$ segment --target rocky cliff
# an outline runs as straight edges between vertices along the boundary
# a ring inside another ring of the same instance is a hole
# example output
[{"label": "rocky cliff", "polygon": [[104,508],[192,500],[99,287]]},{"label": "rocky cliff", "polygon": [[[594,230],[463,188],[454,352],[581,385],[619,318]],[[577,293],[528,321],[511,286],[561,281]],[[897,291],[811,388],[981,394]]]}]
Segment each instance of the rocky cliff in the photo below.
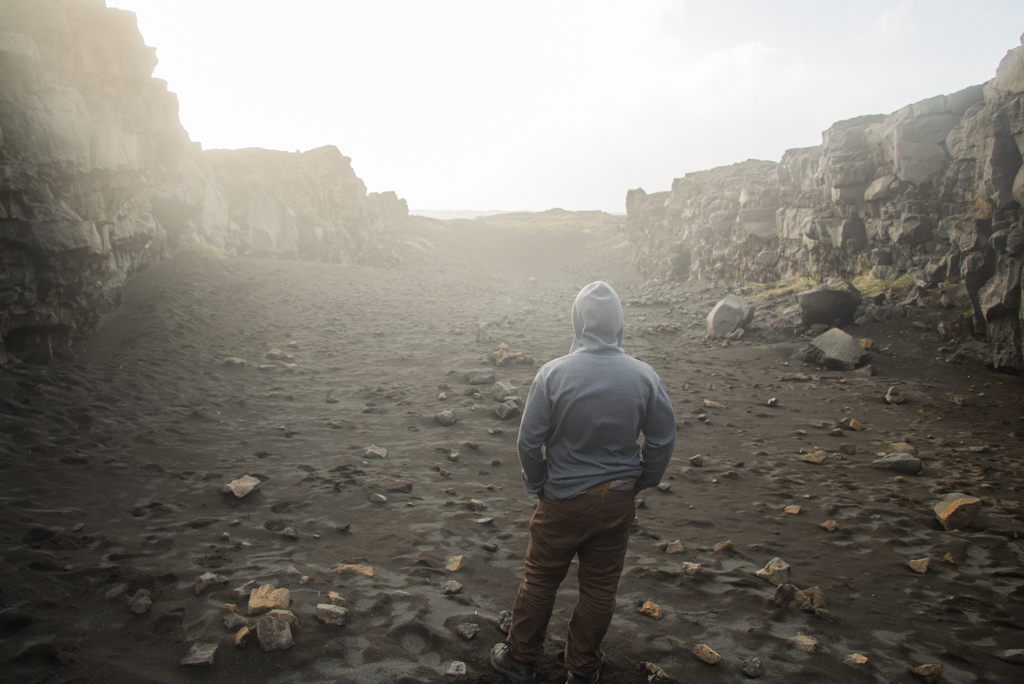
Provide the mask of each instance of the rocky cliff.
[{"label": "rocky cliff", "polygon": [[347,262],[391,258],[390,245],[409,220],[406,204],[392,193],[368,194],[346,158],[333,146],[297,154],[255,149],[205,151],[191,140],[179,121],[177,100],[162,81],[150,76],[157,62],[154,49],[145,45],[133,13],[106,7],[103,0],[0,0],[0,364],[11,350],[19,358],[43,361],[67,348],[76,333],[90,329],[104,310],[118,303],[125,278],[180,242],[204,242],[233,253],[265,253],[309,259]]},{"label": "rocky cliff", "polygon": [[818,279],[867,275],[891,283],[905,273],[925,287],[951,281],[963,281],[972,303],[975,333],[989,336],[995,367],[1015,371],[1024,370],[1021,348],[1021,261],[1024,256],[1024,229],[1021,206],[1024,201],[1024,46],[1009,50],[990,82],[912,104],[891,114],[864,116],[835,123],[824,132],[821,146],[786,151],[780,163],[752,160],[676,178],[670,192],[648,194],[638,188],[627,193],[627,224],[635,267],[648,276],[678,280],[697,277],[764,283],[800,274]]}]

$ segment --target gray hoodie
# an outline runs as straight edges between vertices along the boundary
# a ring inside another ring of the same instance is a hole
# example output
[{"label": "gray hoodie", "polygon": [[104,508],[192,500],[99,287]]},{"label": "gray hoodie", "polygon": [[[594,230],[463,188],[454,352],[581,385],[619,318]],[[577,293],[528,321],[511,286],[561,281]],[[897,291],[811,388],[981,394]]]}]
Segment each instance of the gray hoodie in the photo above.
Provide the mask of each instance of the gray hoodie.
[{"label": "gray hoodie", "polygon": [[[519,433],[518,448],[526,491],[553,499],[564,499],[603,482],[621,477],[637,477],[636,492],[659,483],[672,454],[675,441],[675,419],[670,401],[660,377],[649,365],[625,354],[621,345],[625,322],[619,298],[609,284],[597,281],[582,289],[572,307],[574,338],[569,354],[545,364],[539,371],[529,392]],[[642,431],[644,438],[642,448],[637,440]]]}]

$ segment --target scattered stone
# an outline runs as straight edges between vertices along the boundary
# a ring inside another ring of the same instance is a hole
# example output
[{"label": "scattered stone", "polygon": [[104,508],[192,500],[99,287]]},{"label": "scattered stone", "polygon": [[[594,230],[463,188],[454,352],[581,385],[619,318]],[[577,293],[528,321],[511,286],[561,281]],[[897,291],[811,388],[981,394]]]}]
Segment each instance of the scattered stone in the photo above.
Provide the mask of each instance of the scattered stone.
[{"label": "scattered stone", "polygon": [[473,521],[477,524],[484,525],[489,525],[493,523],[494,519],[491,517],[486,517],[484,518],[480,518]]},{"label": "scattered stone", "polygon": [[215,654],[218,648],[218,644],[204,643],[196,643],[191,646],[189,651],[180,662],[181,665],[190,666],[212,666],[214,661]]},{"label": "scattered stone", "polygon": [[944,561],[948,564],[952,565],[956,565],[956,562],[954,558],[951,553],[946,553],[943,557],[943,561]]},{"label": "scattered stone", "polygon": [[712,552],[716,553],[724,551],[729,551],[733,549],[733,544],[732,540],[727,540],[715,544],[712,548]]},{"label": "scattered stone", "polygon": [[510,628],[512,621],[512,611],[504,610],[498,614],[499,622],[499,630],[507,634]]},{"label": "scattered stone", "polygon": [[471,499],[465,506],[470,510],[476,512],[476,511],[485,510],[488,506],[483,502],[476,499]]},{"label": "scattered stone", "polygon": [[451,409],[447,409],[440,412],[435,417],[442,426],[451,426],[458,422],[459,418],[457,413]]},{"label": "scattered stone", "polygon": [[923,467],[923,462],[918,458],[905,454],[897,454],[888,455],[872,462],[871,467],[877,469],[890,469],[911,474],[915,474],[921,471]]},{"label": "scattered stone", "polygon": [[294,528],[290,527],[285,527],[281,532],[282,536],[294,539],[300,539],[300,535]]},{"label": "scattered stone", "polygon": [[950,399],[952,403],[960,407],[969,407],[975,405],[975,401],[971,397],[964,395],[952,395]]},{"label": "scattered stone", "polygon": [[374,503],[387,503],[387,497],[379,493],[375,493],[371,495],[369,500]]},{"label": "scattered stone", "polygon": [[389,451],[385,448],[377,445],[372,445],[364,449],[363,454],[363,458],[378,458],[383,459],[387,457]]},{"label": "scattered stone", "polygon": [[792,646],[803,652],[810,654],[815,652],[818,644],[817,640],[812,637],[802,634],[798,634],[797,636],[790,639],[788,643]]},{"label": "scattered stone", "polygon": [[702,568],[701,564],[690,562],[686,562],[684,561],[681,565],[681,569],[684,574],[688,576],[692,577],[699,573]]},{"label": "scattered stone", "polygon": [[442,588],[445,595],[455,595],[460,593],[463,587],[458,581],[451,580],[444,584]]},{"label": "scattered stone", "polygon": [[498,548],[497,544],[491,543],[481,543],[481,548],[489,552],[496,552]]},{"label": "scattered stone", "polygon": [[946,530],[965,529],[973,523],[982,505],[982,499],[957,492],[953,492],[945,495],[935,504],[933,509],[937,518]]},{"label": "scattered stone", "polygon": [[849,428],[855,431],[861,431],[864,429],[862,424],[856,419],[850,418],[848,422],[844,421]]},{"label": "scattered stone", "polygon": [[763,674],[763,665],[760,659],[754,655],[742,661],[742,673],[749,678],[760,678]]},{"label": "scattered stone", "polygon": [[915,573],[924,574],[928,572],[930,564],[930,558],[924,558],[922,559],[916,559],[908,561],[908,565]]},{"label": "scattered stone", "polygon": [[519,405],[513,400],[502,402],[495,410],[495,414],[503,420],[506,420],[514,417],[519,414],[520,409]]},{"label": "scattered stone", "polygon": [[857,450],[855,444],[844,443],[839,446],[839,452],[845,455],[856,455]]},{"label": "scattered stone", "polygon": [[805,454],[803,454],[802,461],[814,464],[823,464],[828,458],[828,454],[823,451],[817,451]]},{"label": "scattered stone", "polygon": [[231,613],[224,619],[223,623],[226,629],[233,631],[249,625],[249,621],[237,613]]},{"label": "scattered stone", "polygon": [[835,428],[830,431],[830,435],[840,437],[844,435],[843,429],[839,428]]},{"label": "scattered stone", "polygon": [[784,513],[792,515],[797,515],[801,512],[802,508],[798,505],[791,505],[784,508]]},{"label": "scattered stone", "polygon": [[482,370],[472,370],[465,373],[465,378],[469,385],[476,385],[493,384],[495,381],[495,372],[493,368],[490,368]]},{"label": "scattered stone", "polygon": [[268,616],[264,616],[259,619],[256,630],[258,639],[262,648],[265,652],[288,649],[294,645],[291,628],[287,622]]},{"label": "scattered stone", "polygon": [[153,603],[151,597],[151,591],[144,589],[140,589],[130,599],[128,603],[129,610],[137,615],[143,614],[147,612],[151,609]]},{"label": "scattered stone", "polygon": [[720,409],[724,409],[727,407],[723,404],[712,400],[704,399],[703,404],[704,408]]},{"label": "scattered stone", "polygon": [[456,629],[457,634],[462,638],[467,641],[471,640],[480,630],[480,626],[475,623],[461,623]]},{"label": "scattered stone", "polygon": [[900,390],[897,387],[893,386],[888,389],[884,399],[890,404],[895,405],[906,403],[906,397],[901,394]]},{"label": "scattered stone", "polygon": [[918,451],[916,447],[906,442],[896,442],[889,444],[888,454],[906,454],[914,456],[918,455]]},{"label": "scattered stone", "polygon": [[196,595],[200,594],[208,588],[215,585],[226,584],[229,580],[225,577],[217,575],[211,572],[207,572],[199,576],[194,583],[194,588]]},{"label": "scattered stone", "polygon": [[1005,661],[1013,664],[1024,665],[1024,649],[1010,649],[1005,651],[1004,652],[1003,657]]},{"label": "scattered stone", "polygon": [[844,664],[849,665],[862,665],[868,663],[868,657],[858,653],[854,653],[847,656],[844,660]]},{"label": "scattered stone", "polygon": [[824,599],[823,594],[819,587],[816,586],[803,590],[796,589],[793,594],[793,601],[796,607],[807,612],[815,612],[817,609],[824,608]]},{"label": "scattered stone", "polygon": [[641,663],[640,669],[647,674],[647,682],[657,682],[667,678],[665,671],[662,668],[655,664],[650,662],[645,661]]},{"label": "scattered stone", "polygon": [[853,370],[862,360],[866,352],[853,337],[838,328],[833,328],[814,339],[801,355],[805,361],[830,368],[841,370]]},{"label": "scattered stone", "polygon": [[446,569],[452,572],[457,571],[465,567],[466,563],[465,555],[458,555],[449,558],[446,565]]},{"label": "scattered stone", "polygon": [[500,428],[488,428],[487,433],[493,435],[498,435],[503,433],[503,430]]},{"label": "scattered stone", "polygon": [[671,554],[677,554],[685,552],[685,548],[683,544],[677,539],[676,541],[670,542],[666,544],[665,549],[666,553]]},{"label": "scattered stone", "polygon": [[324,624],[342,626],[346,624],[350,616],[350,612],[348,608],[330,603],[326,604],[316,604],[316,612],[318,620]]},{"label": "scattered stone", "polygon": [[766,403],[767,406],[772,407],[776,407],[778,404],[778,399],[775,397],[771,397]]},{"label": "scattered stone", "polygon": [[822,528],[829,532],[835,532],[839,527],[837,520],[827,520],[821,524],[821,528]]},{"label": "scattered stone", "polygon": [[755,572],[756,576],[769,582],[777,586],[788,583],[789,575],[790,565],[778,557],[774,557],[767,563],[765,567]]},{"label": "scattered stone", "polygon": [[517,396],[518,388],[509,381],[499,381],[494,384],[491,391],[491,395],[493,399],[500,402],[504,401],[506,397],[513,396]]},{"label": "scattered stone", "polygon": [[338,574],[349,572],[371,578],[374,576],[373,568],[368,566],[355,564],[343,564],[345,563],[337,565],[335,572]]},{"label": "scattered stone", "polygon": [[467,674],[467,667],[465,662],[461,661],[453,661],[445,673],[448,676],[461,676]]},{"label": "scattered stone", "polygon": [[786,607],[791,604],[798,589],[795,586],[787,583],[778,586],[771,597],[771,601],[775,604],[781,607]]},{"label": "scattered stone", "polygon": [[245,367],[247,364],[246,360],[241,358],[235,357],[229,357],[224,359],[223,360],[223,365],[233,367]]},{"label": "scattered stone", "polygon": [[730,334],[751,322],[755,311],[752,307],[745,305],[736,295],[730,294],[718,302],[706,316],[706,336],[712,339]]},{"label": "scattered stone", "polygon": [[697,454],[690,457],[688,460],[691,465],[695,467],[702,467],[704,462],[704,458],[702,454]]},{"label": "scattered stone", "polygon": [[938,681],[943,671],[943,666],[940,664],[923,664],[912,669],[910,672],[928,684],[936,684]]},{"label": "scattered stone", "polygon": [[711,648],[704,644],[699,644],[693,648],[694,655],[701,661],[711,665],[715,665],[721,661],[721,656]]},{"label": "scattered stone", "polygon": [[664,492],[668,492],[671,488],[671,484],[666,482],[661,482],[656,487],[659,491]]},{"label": "scattered stone", "polygon": [[236,600],[240,600],[244,598],[248,598],[253,589],[260,585],[255,581],[250,581],[231,591],[231,597]]},{"label": "scattered stone", "polygon": [[299,622],[296,616],[290,610],[280,609],[275,609],[268,612],[265,616],[284,621],[293,629],[299,629]]},{"label": "scattered stone", "polygon": [[252,590],[249,596],[247,611],[248,615],[257,615],[262,614],[274,609],[287,609],[290,603],[290,593],[288,589],[284,588],[276,589],[271,585],[262,585]]},{"label": "scattered stone", "polygon": [[238,648],[244,648],[248,642],[251,632],[248,626],[242,626],[238,631],[231,636],[232,643]]},{"label": "scattered stone", "polygon": [[651,601],[645,601],[638,611],[642,614],[655,620],[660,620],[664,617],[664,613],[658,604]]},{"label": "scattered stone", "polygon": [[261,487],[261,481],[257,478],[247,475],[223,485],[221,492],[227,494],[233,494],[240,499],[253,491],[258,491]]}]

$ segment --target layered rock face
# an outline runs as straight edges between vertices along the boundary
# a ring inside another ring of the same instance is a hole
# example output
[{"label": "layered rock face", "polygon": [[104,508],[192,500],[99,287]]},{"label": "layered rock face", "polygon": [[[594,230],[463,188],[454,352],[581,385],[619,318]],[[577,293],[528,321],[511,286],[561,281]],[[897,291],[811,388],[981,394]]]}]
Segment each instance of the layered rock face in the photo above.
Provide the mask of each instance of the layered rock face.
[{"label": "layered rock face", "polygon": [[1024,256],[1024,229],[1021,206],[1024,201],[1024,46],[1009,50],[991,82],[909,105],[889,115],[871,115],[839,122],[824,132],[821,146],[787,151],[779,163],[752,160],[676,178],[670,192],[648,194],[638,189],[627,193],[627,223],[635,267],[645,275],[678,280],[694,277],[766,282],[801,274],[819,279],[870,274],[889,283],[906,272],[924,286],[959,278],[965,284],[973,305],[975,331],[989,335],[996,368],[1024,371],[1021,349],[1021,260]]},{"label": "layered rock face", "polygon": [[177,99],[164,82],[150,76],[157,62],[154,49],[145,45],[133,13],[106,7],[102,0],[0,0],[0,363],[10,351],[25,360],[44,361],[67,346],[76,333],[90,329],[102,311],[118,303],[125,278],[178,242],[205,242],[234,253],[263,253],[317,260],[360,261],[390,257],[389,242],[408,222],[407,205],[392,193],[368,194],[346,158],[333,146],[296,154],[255,149],[204,151],[189,139],[179,120]]}]

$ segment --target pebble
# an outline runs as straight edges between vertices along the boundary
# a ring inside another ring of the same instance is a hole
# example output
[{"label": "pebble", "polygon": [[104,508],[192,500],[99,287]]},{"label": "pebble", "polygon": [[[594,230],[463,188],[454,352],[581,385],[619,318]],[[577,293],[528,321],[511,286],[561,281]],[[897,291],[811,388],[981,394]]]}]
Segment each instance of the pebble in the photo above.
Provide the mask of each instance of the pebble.
[{"label": "pebble", "polygon": [[899,389],[895,387],[890,387],[885,396],[885,400],[892,405],[898,405],[906,402],[906,397],[902,395]]},{"label": "pebble", "polygon": [[771,397],[766,403],[767,406],[772,407],[776,407],[778,404],[778,399],[775,397]]},{"label": "pebble", "polygon": [[915,573],[924,574],[928,572],[930,563],[930,558],[923,558],[921,559],[916,559],[908,561],[908,565]]},{"label": "pebble", "polygon": [[914,456],[918,455],[918,451],[916,447],[906,442],[896,442],[889,444],[888,454],[893,454],[900,453]]},{"label": "pebble", "polygon": [[365,576],[371,578],[374,576],[374,571],[372,567],[358,564],[339,564],[334,571],[338,574],[349,572]]},{"label": "pebble", "polygon": [[809,453],[803,455],[802,460],[806,462],[819,465],[825,462],[828,458],[828,454],[823,451],[817,451]]},{"label": "pebble", "polygon": [[372,445],[364,449],[363,454],[363,458],[386,458],[388,454],[388,450],[386,448],[376,445]]},{"label": "pebble", "polygon": [[246,475],[230,482],[223,486],[221,492],[227,494],[233,494],[236,498],[240,499],[253,491],[258,491],[261,487],[261,482],[258,478]]},{"label": "pebble", "polygon": [[840,437],[844,435],[843,429],[839,428],[835,428],[830,431],[830,435]]},{"label": "pebble", "polygon": [[704,461],[704,457],[700,454],[696,454],[688,459],[690,464],[695,467],[699,467],[703,466]]},{"label": "pebble", "polygon": [[254,588],[260,585],[255,581],[250,581],[231,591],[231,597],[236,600],[240,600],[244,598],[248,598]]},{"label": "pebble", "polygon": [[288,589],[284,588],[277,589],[271,585],[263,585],[252,590],[249,596],[247,611],[248,615],[259,615],[274,609],[287,609],[290,603],[290,593]]},{"label": "pebble", "polygon": [[258,639],[262,648],[265,652],[288,649],[294,645],[290,626],[287,622],[268,616],[264,616],[259,619],[256,630]]},{"label": "pebble", "polygon": [[1004,660],[1013,664],[1024,665],[1024,649],[1011,649],[1004,651],[1003,656]]},{"label": "pebble", "polygon": [[915,474],[921,471],[923,467],[923,462],[918,458],[905,454],[895,453],[897,454],[889,454],[872,462],[871,467],[877,469],[890,469],[911,474]]},{"label": "pebble", "polygon": [[462,638],[467,641],[471,640],[480,630],[480,626],[475,623],[461,623],[456,629],[457,634]]},{"label": "pebble", "polygon": [[947,494],[940,498],[933,508],[936,517],[946,530],[964,529],[972,524],[982,506],[982,499],[957,492]]},{"label": "pebble", "polygon": [[801,512],[802,508],[798,505],[791,505],[787,506],[783,509],[786,514],[797,515]]},{"label": "pebble", "polygon": [[224,619],[223,623],[226,629],[233,631],[235,631],[243,627],[247,627],[249,625],[249,621],[238,613],[231,613]]},{"label": "pebble", "polygon": [[210,572],[208,572],[199,576],[194,583],[194,590],[197,595],[201,593],[211,586],[221,584],[225,584],[229,581],[227,577],[220,576]]},{"label": "pebble", "polygon": [[498,614],[499,622],[499,630],[507,634],[510,628],[512,621],[512,611],[504,610]]},{"label": "pebble", "polygon": [[442,590],[445,595],[455,595],[460,593],[463,587],[458,581],[450,580],[443,585]]},{"label": "pebble", "polygon": [[647,674],[647,680],[650,682],[656,682],[665,679],[667,676],[664,670],[656,664],[646,661],[641,664],[641,670]]},{"label": "pebble", "polygon": [[387,498],[383,494],[377,493],[373,493],[369,499],[373,503],[387,503]]},{"label": "pebble", "polygon": [[495,410],[495,414],[503,420],[506,420],[514,417],[519,414],[520,408],[518,403],[513,400],[502,402]]},{"label": "pebble", "polygon": [[317,618],[322,623],[330,625],[343,626],[347,623],[350,613],[348,608],[330,603],[325,604],[316,604],[316,610]]},{"label": "pebble", "polygon": [[275,609],[268,612],[266,616],[285,622],[292,628],[299,629],[299,622],[296,616],[289,610],[279,609]]},{"label": "pebble", "polygon": [[733,544],[732,540],[727,540],[722,542],[716,543],[712,548],[712,552],[716,553],[724,551],[728,551],[733,549]]},{"label": "pebble", "polygon": [[803,652],[810,654],[815,652],[818,644],[817,640],[812,637],[802,634],[798,634],[797,636],[790,639],[788,643],[792,646]]},{"label": "pebble", "polygon": [[289,538],[296,539],[296,540],[300,538],[299,534],[294,528],[290,527],[286,527],[281,532],[282,536]]},{"label": "pebble", "polygon": [[465,555],[458,555],[449,558],[446,564],[446,569],[452,572],[457,571],[465,567],[466,563]]},{"label": "pebble", "polygon": [[339,401],[338,399],[333,396],[333,394],[329,393],[326,396],[325,401],[326,403],[331,404],[338,403]]},{"label": "pebble", "polygon": [[761,569],[756,572],[756,576],[769,582],[777,586],[788,583],[789,579],[789,575],[790,565],[778,557],[774,557]]},{"label": "pebble", "polygon": [[697,574],[702,568],[701,564],[690,562],[686,562],[684,561],[681,565],[681,569],[684,574],[691,577]]},{"label": "pebble", "polygon": [[475,499],[471,499],[466,505],[468,509],[475,512],[486,509],[487,505],[483,502],[479,500]]},{"label": "pebble", "polygon": [[461,676],[467,674],[467,667],[465,662],[461,661],[453,661],[445,673],[447,676]]},{"label": "pebble", "polygon": [[821,528],[822,528],[829,532],[835,532],[839,527],[837,520],[828,520],[821,524]]},{"label": "pebble", "polygon": [[481,543],[481,548],[489,552],[495,552],[498,548],[497,544],[491,543]]},{"label": "pebble", "polygon": [[658,604],[651,601],[645,601],[639,610],[640,613],[655,620],[660,620],[664,617],[664,613]]},{"label": "pebble", "polygon": [[181,665],[194,666],[209,666],[213,665],[214,657],[218,648],[218,644],[204,643],[196,643],[191,646],[189,651],[180,662]]},{"label": "pebble", "polygon": [[844,664],[851,665],[862,665],[868,663],[868,658],[861,654],[857,653],[854,653],[847,656],[844,660]]},{"label": "pebble", "polygon": [[699,644],[693,648],[694,655],[700,660],[711,665],[715,665],[721,661],[721,656],[711,648],[704,644]]},{"label": "pebble", "polygon": [[246,626],[242,626],[236,633],[231,636],[231,639],[234,645],[239,648],[244,648],[247,643],[251,633],[250,629]]},{"label": "pebble", "polygon": [[951,565],[956,565],[956,562],[954,558],[951,553],[947,553],[943,556],[943,560],[947,563]]},{"label": "pebble", "polygon": [[742,673],[749,678],[760,678],[763,674],[763,665],[760,659],[756,656],[751,656],[742,662]]},{"label": "pebble", "polygon": [[935,684],[940,679],[944,667],[940,664],[923,664],[912,669],[910,672],[928,684]]},{"label": "pebble", "polygon": [[656,488],[662,492],[668,492],[671,488],[671,484],[663,482],[658,484]]},{"label": "pebble", "polygon": [[457,412],[452,409],[447,409],[438,413],[436,416],[437,421],[443,426],[451,426],[458,422],[459,418]]},{"label": "pebble", "polygon": [[477,524],[484,525],[489,525],[493,523],[494,519],[490,517],[486,517],[484,518],[480,518],[473,521]]},{"label": "pebble", "polygon": [[685,552],[685,548],[683,544],[678,539],[672,542],[668,542],[665,546],[665,552],[671,554],[677,554]]},{"label": "pebble", "polygon": [[151,591],[144,589],[139,589],[133,597],[132,596],[128,603],[129,610],[137,615],[143,614],[149,611],[152,606]]},{"label": "pebble", "polygon": [[838,449],[840,453],[851,456],[856,454],[856,445],[845,443],[840,445]]},{"label": "pebble", "polygon": [[974,401],[971,397],[964,395],[953,395],[949,398],[951,402],[960,407],[968,407],[976,405]]}]

